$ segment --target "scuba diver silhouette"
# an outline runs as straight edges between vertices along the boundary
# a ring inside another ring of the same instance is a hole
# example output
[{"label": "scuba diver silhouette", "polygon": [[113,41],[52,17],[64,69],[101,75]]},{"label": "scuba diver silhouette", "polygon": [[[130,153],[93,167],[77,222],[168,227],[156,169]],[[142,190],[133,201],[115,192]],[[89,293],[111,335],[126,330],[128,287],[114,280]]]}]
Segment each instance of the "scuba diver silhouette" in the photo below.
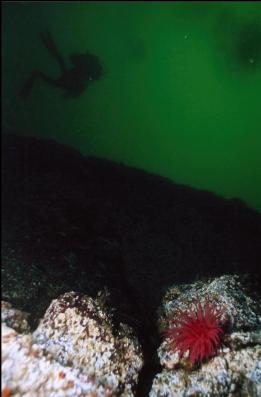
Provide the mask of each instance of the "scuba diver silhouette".
[{"label": "scuba diver silhouette", "polygon": [[69,97],[76,97],[82,94],[83,92],[92,81],[96,81],[100,79],[104,73],[104,71],[99,59],[96,55],[92,54],[87,50],[85,54],[77,53],[70,54],[70,59],[73,65],[71,68],[67,68],[63,57],[59,51],[50,33],[47,31],[39,34],[41,41],[50,54],[58,63],[61,73],[60,77],[55,79],[48,76],[39,70],[34,69],[19,93],[19,95],[22,99],[26,99],[30,94],[36,80],[39,78],[48,83],[50,86],[62,89],[64,92],[64,96]]}]

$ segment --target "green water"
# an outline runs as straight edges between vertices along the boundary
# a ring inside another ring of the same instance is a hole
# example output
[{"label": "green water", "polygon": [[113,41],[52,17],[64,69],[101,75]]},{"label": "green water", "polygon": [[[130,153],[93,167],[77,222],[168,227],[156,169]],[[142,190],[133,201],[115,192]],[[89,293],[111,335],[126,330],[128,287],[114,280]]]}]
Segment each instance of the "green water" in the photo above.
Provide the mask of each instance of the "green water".
[{"label": "green water", "polygon": [[[239,197],[261,212],[261,2],[56,2],[3,2],[2,70],[3,84],[2,96],[3,130],[11,129],[22,134],[50,138],[71,145],[83,153],[111,159],[171,178],[175,182],[213,191],[225,197]],[[101,58],[106,72],[101,80],[92,84],[82,95],[74,99],[64,98],[61,92],[39,81],[34,86],[30,97],[25,101],[18,98],[17,93],[33,68],[37,68],[54,77],[59,73],[57,65],[39,40],[38,33],[47,29],[51,32],[59,48],[67,59],[71,52],[83,52],[87,49]]]}]

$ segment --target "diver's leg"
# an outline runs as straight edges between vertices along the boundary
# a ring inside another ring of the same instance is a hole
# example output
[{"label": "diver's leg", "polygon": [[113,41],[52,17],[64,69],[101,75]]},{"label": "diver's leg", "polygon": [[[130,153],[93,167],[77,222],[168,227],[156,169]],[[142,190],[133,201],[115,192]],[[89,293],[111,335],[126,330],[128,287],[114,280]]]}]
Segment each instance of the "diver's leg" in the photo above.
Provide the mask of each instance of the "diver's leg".
[{"label": "diver's leg", "polygon": [[39,35],[41,40],[43,44],[49,52],[53,58],[57,61],[61,70],[62,74],[66,71],[66,67],[65,62],[63,57],[59,51],[51,35],[48,31],[44,31],[46,32],[40,32]]},{"label": "diver's leg", "polygon": [[26,99],[30,94],[32,90],[34,83],[37,78],[40,78],[45,81],[50,85],[56,87],[60,86],[59,85],[56,80],[49,77],[40,71],[38,70],[34,70],[31,74],[19,93],[19,95],[22,99]]},{"label": "diver's leg", "polygon": [[23,99],[25,99],[29,96],[31,92],[36,78],[38,74],[38,73],[35,72],[37,71],[33,71],[25,83],[22,88],[19,92],[19,96]]}]

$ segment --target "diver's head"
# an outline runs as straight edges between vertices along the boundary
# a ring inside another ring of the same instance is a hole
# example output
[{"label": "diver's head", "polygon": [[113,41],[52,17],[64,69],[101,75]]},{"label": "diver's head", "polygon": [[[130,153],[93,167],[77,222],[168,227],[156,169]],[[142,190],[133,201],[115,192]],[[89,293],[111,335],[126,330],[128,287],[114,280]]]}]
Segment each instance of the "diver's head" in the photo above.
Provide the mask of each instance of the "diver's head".
[{"label": "diver's head", "polygon": [[92,54],[87,51],[86,53],[82,54],[78,53],[74,53],[70,55],[70,57],[71,61],[78,70],[90,80],[98,80],[103,76],[104,72],[102,65],[99,58],[95,55]]}]

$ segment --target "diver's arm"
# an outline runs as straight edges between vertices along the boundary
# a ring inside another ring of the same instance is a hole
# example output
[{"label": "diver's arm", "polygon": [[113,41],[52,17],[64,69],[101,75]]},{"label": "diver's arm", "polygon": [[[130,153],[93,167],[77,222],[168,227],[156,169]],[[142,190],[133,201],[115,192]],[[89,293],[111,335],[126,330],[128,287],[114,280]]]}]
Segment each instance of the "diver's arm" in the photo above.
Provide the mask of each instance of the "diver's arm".
[{"label": "diver's arm", "polygon": [[44,31],[46,32],[40,32],[39,35],[41,40],[43,44],[52,56],[58,63],[62,73],[63,73],[66,71],[66,67],[65,62],[63,57],[59,51],[51,35],[48,31]]},{"label": "diver's arm", "polygon": [[39,71],[37,71],[37,77],[39,77],[50,85],[56,87],[60,87],[59,79],[54,79],[50,77]]}]

